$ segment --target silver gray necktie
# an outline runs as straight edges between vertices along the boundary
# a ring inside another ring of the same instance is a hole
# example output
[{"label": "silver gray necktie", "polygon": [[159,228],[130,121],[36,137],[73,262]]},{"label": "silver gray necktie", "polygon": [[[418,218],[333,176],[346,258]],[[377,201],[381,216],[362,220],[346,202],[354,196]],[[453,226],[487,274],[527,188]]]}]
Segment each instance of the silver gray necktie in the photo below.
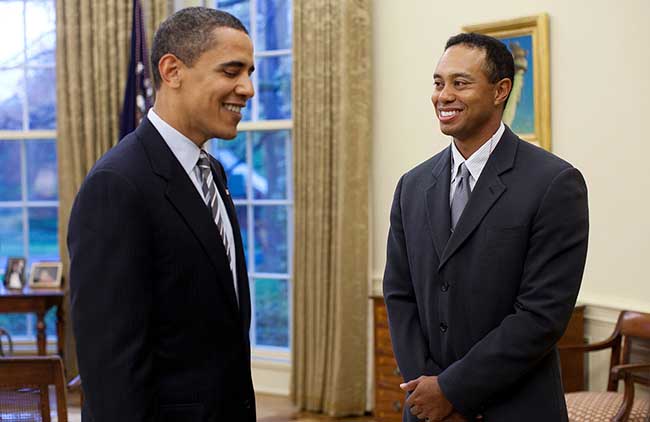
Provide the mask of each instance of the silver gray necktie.
[{"label": "silver gray necktie", "polygon": [[459,167],[459,173],[457,185],[451,204],[451,229],[453,231],[460,218],[469,198],[471,191],[469,181],[470,174],[464,162]]},{"label": "silver gray necktie", "polygon": [[232,259],[228,239],[225,232],[225,228],[219,208],[219,201],[217,197],[217,188],[212,173],[208,156],[204,150],[201,150],[198,162],[196,167],[202,182],[202,189],[207,202],[208,207],[209,207],[226,251],[227,256],[230,264],[232,267]]}]

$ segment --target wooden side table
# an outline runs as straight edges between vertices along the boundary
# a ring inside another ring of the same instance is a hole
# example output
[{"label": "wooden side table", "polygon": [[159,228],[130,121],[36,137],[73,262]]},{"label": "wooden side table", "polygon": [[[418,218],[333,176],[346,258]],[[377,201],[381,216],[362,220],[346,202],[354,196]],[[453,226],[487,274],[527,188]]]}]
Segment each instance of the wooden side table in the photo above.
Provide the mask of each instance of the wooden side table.
[{"label": "wooden side table", "polygon": [[52,307],[57,306],[56,318],[57,332],[57,346],[58,354],[62,359],[64,355],[65,339],[65,325],[62,308],[65,295],[64,291],[60,289],[32,289],[26,288],[21,291],[14,291],[5,289],[0,286],[0,313],[35,313],[37,317],[37,341],[38,355],[46,355],[46,332],[45,315]]}]

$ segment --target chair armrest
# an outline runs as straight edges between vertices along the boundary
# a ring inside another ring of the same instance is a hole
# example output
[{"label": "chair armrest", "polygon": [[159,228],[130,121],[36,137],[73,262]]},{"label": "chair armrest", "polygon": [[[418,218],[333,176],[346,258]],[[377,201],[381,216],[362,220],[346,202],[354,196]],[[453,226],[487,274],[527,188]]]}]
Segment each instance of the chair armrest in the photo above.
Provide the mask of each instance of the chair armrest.
[{"label": "chair armrest", "polygon": [[650,363],[645,364],[623,364],[612,367],[611,372],[612,376],[617,380],[624,379],[632,376],[634,372],[641,372],[645,370],[650,373]]},{"label": "chair armrest", "polygon": [[607,348],[612,348],[615,342],[616,338],[615,337],[611,337],[607,339],[599,342],[588,344],[558,345],[558,349],[562,351],[575,351],[588,352],[606,349]]},{"label": "chair armrest", "polygon": [[634,373],[641,371],[650,371],[650,364],[623,364],[612,367],[611,371],[612,377],[616,380],[624,380],[624,396],[622,404],[614,418],[611,420],[614,422],[620,422],[627,421],[632,409],[634,402],[635,389],[634,384]]}]

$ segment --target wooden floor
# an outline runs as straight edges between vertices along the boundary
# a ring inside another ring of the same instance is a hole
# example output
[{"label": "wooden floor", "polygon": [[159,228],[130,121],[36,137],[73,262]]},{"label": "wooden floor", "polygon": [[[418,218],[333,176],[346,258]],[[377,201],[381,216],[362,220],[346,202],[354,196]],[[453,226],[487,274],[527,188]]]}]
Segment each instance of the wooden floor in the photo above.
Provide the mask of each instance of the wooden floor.
[{"label": "wooden floor", "polygon": [[[297,412],[287,397],[260,394],[256,396],[257,406],[257,418],[258,422],[323,422],[328,421],[349,422],[374,422],[373,418],[369,416],[353,418],[333,418],[321,415],[302,412]],[[69,417],[69,422],[81,422],[80,411],[77,397],[68,397],[70,405],[68,413]]]},{"label": "wooden floor", "polygon": [[374,421],[373,417],[341,418],[334,418],[321,415],[302,412],[297,412],[287,397],[260,394],[256,396],[257,404],[257,418],[259,422],[314,422],[335,421],[346,422],[350,421],[361,422],[361,421],[370,422]]}]

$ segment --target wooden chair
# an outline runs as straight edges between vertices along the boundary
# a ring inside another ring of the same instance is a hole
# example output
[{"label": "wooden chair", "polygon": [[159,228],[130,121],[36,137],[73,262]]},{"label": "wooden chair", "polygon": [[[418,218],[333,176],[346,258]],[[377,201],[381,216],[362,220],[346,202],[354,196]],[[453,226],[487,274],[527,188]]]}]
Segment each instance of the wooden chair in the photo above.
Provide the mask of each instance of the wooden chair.
[{"label": "wooden chair", "polygon": [[[5,356],[11,356],[13,353],[13,344],[12,339],[8,331],[1,327],[0,328],[0,357]],[[7,349],[5,351],[3,343],[3,337],[5,340],[7,345]]]},{"label": "wooden chair", "polygon": [[0,357],[0,420],[21,421],[36,421],[51,422],[50,409],[50,386],[54,386],[56,399],[57,417],[58,422],[67,422],[66,394],[62,360],[57,356],[41,356],[37,357]]},{"label": "wooden chair", "polygon": [[[644,356],[640,359],[632,359],[636,355],[632,353],[633,344],[650,341],[650,314],[628,311],[621,311],[614,332],[608,339],[597,343],[586,345],[570,345],[560,346],[560,350],[567,350],[587,352],[607,349],[611,349],[610,369],[606,392],[575,392],[565,394],[570,422],[638,422],[646,422],[650,416],[650,401],[643,399],[635,399],[635,382],[650,387],[650,356]],[[618,393],[618,387],[619,381],[623,381],[624,385],[623,393]]]}]

